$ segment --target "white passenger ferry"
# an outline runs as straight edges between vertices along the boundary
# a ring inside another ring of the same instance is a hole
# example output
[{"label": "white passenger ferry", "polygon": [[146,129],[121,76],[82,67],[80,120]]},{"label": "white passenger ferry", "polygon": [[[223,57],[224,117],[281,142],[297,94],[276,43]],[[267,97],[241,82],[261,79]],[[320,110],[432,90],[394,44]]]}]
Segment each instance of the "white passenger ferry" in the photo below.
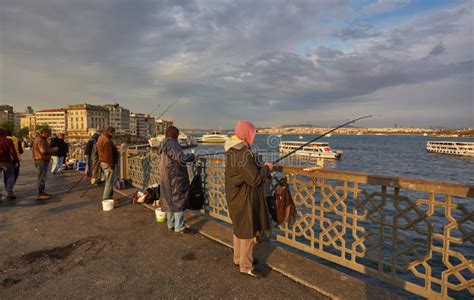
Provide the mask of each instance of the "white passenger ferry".
[{"label": "white passenger ferry", "polygon": [[[333,151],[330,147],[328,143],[322,143],[314,142],[309,144],[301,149],[295,152],[295,155],[308,157],[313,158],[339,159],[342,155],[342,151]],[[305,144],[307,142],[293,141],[281,141],[279,149],[282,154],[285,154],[290,152]]]},{"label": "white passenger ferry", "polygon": [[198,142],[205,143],[225,143],[226,139],[227,141],[228,136],[217,131],[214,131],[209,134],[203,135],[199,140],[198,138]]},{"label": "white passenger ferry", "polygon": [[427,141],[426,151],[431,152],[445,154],[468,156],[474,157],[474,142],[464,142],[442,141]]}]

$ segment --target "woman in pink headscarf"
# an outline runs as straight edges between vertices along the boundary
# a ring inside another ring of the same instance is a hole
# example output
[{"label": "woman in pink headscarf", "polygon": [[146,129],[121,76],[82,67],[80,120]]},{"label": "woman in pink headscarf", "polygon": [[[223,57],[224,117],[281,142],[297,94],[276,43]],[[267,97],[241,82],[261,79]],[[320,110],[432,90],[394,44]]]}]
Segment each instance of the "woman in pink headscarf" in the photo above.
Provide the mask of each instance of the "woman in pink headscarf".
[{"label": "woman in pink headscarf", "polygon": [[252,153],[249,147],[253,144],[256,134],[256,128],[252,123],[246,120],[239,120],[235,129],[235,135],[226,141],[225,146],[226,156],[225,179],[225,187],[227,204],[229,212],[233,225],[234,264],[240,267],[240,272],[257,278],[262,275],[254,269],[253,262],[253,257],[254,239],[257,233],[269,228],[269,224],[265,204],[265,200],[263,190],[263,184],[270,176],[270,172],[272,168],[272,164],[268,163],[261,167],[258,166]]}]

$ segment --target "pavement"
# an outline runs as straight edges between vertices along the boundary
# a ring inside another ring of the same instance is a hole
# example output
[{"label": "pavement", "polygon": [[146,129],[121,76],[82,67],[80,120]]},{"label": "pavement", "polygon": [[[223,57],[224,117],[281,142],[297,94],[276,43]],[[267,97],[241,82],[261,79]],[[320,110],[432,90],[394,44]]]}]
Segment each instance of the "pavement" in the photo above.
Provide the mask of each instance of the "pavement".
[{"label": "pavement", "polygon": [[101,205],[102,187],[94,187],[81,198],[81,194],[91,185],[82,180],[70,193],[66,193],[69,187],[81,178],[81,173],[74,171],[67,171],[62,175],[49,176],[46,191],[54,195],[50,200],[40,203],[36,201],[36,175],[30,153],[25,153],[15,191],[18,199],[13,201],[0,200],[0,299],[113,298],[121,299],[132,298],[178,298],[293,299],[318,299],[327,298],[327,294],[299,283],[265,265],[260,266],[266,271],[266,278],[256,279],[240,274],[238,269],[233,265],[231,249],[199,233],[187,235],[177,235],[167,229],[165,224],[155,222],[153,212],[140,205],[131,204],[128,198],[122,198],[120,204],[112,212],[103,212]]}]

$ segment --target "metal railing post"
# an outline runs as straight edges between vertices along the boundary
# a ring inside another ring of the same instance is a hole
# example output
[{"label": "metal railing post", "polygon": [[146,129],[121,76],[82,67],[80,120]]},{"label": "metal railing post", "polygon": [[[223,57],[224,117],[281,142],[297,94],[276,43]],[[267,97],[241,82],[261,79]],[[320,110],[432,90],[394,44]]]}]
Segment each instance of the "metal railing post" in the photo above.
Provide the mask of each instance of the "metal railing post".
[{"label": "metal railing post", "polygon": [[120,179],[129,179],[128,172],[128,148],[126,144],[125,143],[121,145],[120,156]]}]

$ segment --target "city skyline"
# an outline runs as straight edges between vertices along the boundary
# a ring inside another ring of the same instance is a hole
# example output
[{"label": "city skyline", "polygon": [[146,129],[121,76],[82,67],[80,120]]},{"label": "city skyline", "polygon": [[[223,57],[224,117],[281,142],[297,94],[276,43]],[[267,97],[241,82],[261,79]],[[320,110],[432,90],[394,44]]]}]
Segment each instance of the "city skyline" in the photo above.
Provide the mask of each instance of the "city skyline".
[{"label": "city skyline", "polygon": [[474,12],[472,1],[379,0],[375,1],[300,1],[293,3],[274,1],[249,2],[191,1],[183,3],[150,1],[139,1],[131,3],[111,1],[58,2],[42,0],[31,3],[24,1],[6,1],[0,4],[2,27],[1,103],[11,105],[19,112],[26,106],[34,106],[35,110],[64,107],[70,104],[85,102],[98,105],[117,102],[132,111],[148,113],[160,103],[163,108],[178,98],[183,99],[165,115],[182,127],[207,128],[232,128],[237,119],[250,119],[260,127],[307,123],[315,125],[330,126],[365,114],[381,114],[383,118],[376,118],[357,124],[363,127],[391,127],[395,123],[407,126],[464,128],[474,126],[473,82],[474,42],[472,30]]}]

